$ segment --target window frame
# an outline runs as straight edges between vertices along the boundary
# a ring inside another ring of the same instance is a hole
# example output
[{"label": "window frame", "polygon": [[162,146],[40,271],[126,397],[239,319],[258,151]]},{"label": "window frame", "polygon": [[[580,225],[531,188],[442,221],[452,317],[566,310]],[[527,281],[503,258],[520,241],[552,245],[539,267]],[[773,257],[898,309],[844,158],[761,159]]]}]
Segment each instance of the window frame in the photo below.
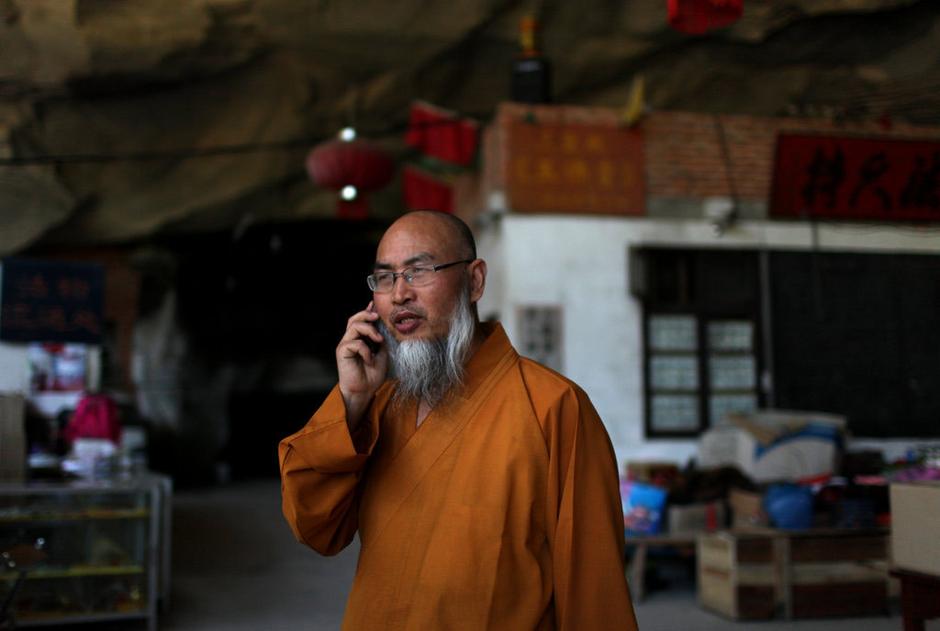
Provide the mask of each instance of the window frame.
[{"label": "window frame", "polygon": [[[674,248],[645,248],[646,253],[653,250],[661,255],[674,254],[674,263],[682,269],[679,275],[685,274],[684,281],[679,281],[680,288],[675,300],[662,300],[652,286],[656,262],[653,257],[646,257],[644,264],[646,274],[644,295],[640,297],[642,317],[641,352],[643,383],[644,437],[648,439],[675,438],[694,438],[713,426],[710,417],[710,403],[713,393],[709,363],[711,353],[708,337],[708,326],[710,322],[731,320],[748,321],[752,327],[751,353],[754,358],[755,379],[753,391],[758,409],[764,405],[765,395],[763,384],[765,369],[762,347],[763,337],[759,279],[756,275],[757,286],[752,288],[754,298],[750,303],[724,304],[711,303],[696,292],[690,279],[706,270],[695,270],[696,266],[708,266],[710,256],[731,254],[753,257],[753,266],[759,266],[759,253],[753,250],[730,250]],[[650,336],[650,319],[660,315],[682,315],[694,318],[697,338],[695,352],[698,375],[698,388],[694,391],[697,399],[698,423],[694,429],[669,430],[655,427],[653,423],[653,395],[657,392],[652,383],[652,360],[657,354],[652,348]]]}]

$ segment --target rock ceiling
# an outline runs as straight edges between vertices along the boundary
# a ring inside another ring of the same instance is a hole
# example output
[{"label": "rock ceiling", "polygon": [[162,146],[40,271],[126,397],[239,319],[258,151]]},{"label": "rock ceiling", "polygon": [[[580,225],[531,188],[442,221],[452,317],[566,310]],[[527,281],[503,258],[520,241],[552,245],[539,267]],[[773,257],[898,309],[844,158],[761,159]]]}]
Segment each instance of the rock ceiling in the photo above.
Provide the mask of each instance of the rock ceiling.
[{"label": "rock ceiling", "polygon": [[[228,228],[243,222],[325,217],[333,214],[333,194],[317,190],[305,177],[302,159],[310,147],[349,122],[399,155],[409,104],[419,98],[486,121],[499,101],[507,99],[510,63],[517,48],[517,26],[522,15],[534,11],[540,21],[542,48],[552,61],[555,102],[620,107],[626,102],[633,77],[643,75],[650,108],[737,113],[900,119],[940,125],[940,2],[929,0],[744,0],[745,16],[734,26],[699,38],[682,35],[666,26],[666,0],[496,2],[491,0],[452,2],[347,0],[0,0],[0,256],[37,243],[89,244],[135,241],[153,233]],[[372,203],[379,214],[399,211],[395,185]]]}]

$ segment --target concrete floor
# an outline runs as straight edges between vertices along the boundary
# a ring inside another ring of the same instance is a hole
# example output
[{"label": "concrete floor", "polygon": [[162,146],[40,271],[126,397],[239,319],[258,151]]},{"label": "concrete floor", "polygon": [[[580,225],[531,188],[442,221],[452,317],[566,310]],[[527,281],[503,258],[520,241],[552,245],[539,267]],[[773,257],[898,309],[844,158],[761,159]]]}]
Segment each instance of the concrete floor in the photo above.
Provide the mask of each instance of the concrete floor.
[{"label": "concrete floor", "polygon": [[[295,542],[280,513],[279,483],[275,480],[262,480],[203,490],[177,492],[174,503],[172,592],[169,613],[161,618],[160,631],[264,631],[331,630],[339,628],[347,594],[354,572],[358,548],[354,545],[334,558],[323,558]],[[694,583],[680,580],[652,593],[636,609],[642,631],[743,631],[750,628],[762,631],[792,630],[819,631],[896,631],[902,628],[900,616],[854,619],[736,623],[701,610],[695,602]],[[940,631],[940,620],[928,623],[928,631]]]}]

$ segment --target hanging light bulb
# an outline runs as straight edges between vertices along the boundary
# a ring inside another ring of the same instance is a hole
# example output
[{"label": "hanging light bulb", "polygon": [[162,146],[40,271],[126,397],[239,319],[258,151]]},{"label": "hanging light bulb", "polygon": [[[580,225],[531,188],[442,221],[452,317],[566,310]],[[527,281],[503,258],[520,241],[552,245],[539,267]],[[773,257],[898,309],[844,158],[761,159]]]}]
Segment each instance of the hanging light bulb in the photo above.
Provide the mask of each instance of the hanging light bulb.
[{"label": "hanging light bulb", "polygon": [[345,185],[341,190],[340,194],[342,199],[346,201],[350,201],[354,200],[357,196],[358,192],[355,186],[349,185]]},{"label": "hanging light bulb", "polygon": [[343,127],[339,133],[339,139],[345,142],[349,142],[355,139],[357,134],[354,128],[350,126],[350,127]]}]

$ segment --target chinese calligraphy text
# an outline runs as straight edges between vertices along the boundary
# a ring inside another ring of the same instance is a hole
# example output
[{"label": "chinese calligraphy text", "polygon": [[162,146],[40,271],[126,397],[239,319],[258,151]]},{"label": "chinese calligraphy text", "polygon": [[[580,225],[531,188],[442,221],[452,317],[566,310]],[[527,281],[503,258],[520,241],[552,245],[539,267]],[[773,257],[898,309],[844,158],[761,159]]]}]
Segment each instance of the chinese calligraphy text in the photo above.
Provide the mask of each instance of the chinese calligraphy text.
[{"label": "chinese calligraphy text", "polygon": [[568,123],[534,123],[518,120],[509,127],[506,171],[506,186],[510,207],[517,212],[540,213],[575,213],[641,215],[645,213],[645,187],[643,165],[643,142],[640,130],[610,126]]},{"label": "chinese calligraphy text", "polygon": [[940,221],[940,141],[925,141],[817,136],[779,135],[777,145],[770,215],[781,218],[817,218],[896,221]]},{"label": "chinese calligraphy text", "polygon": [[70,342],[100,344],[103,329],[103,300],[104,272],[102,267],[94,264],[9,258],[3,260],[2,286],[0,286],[0,340],[18,342]]}]

